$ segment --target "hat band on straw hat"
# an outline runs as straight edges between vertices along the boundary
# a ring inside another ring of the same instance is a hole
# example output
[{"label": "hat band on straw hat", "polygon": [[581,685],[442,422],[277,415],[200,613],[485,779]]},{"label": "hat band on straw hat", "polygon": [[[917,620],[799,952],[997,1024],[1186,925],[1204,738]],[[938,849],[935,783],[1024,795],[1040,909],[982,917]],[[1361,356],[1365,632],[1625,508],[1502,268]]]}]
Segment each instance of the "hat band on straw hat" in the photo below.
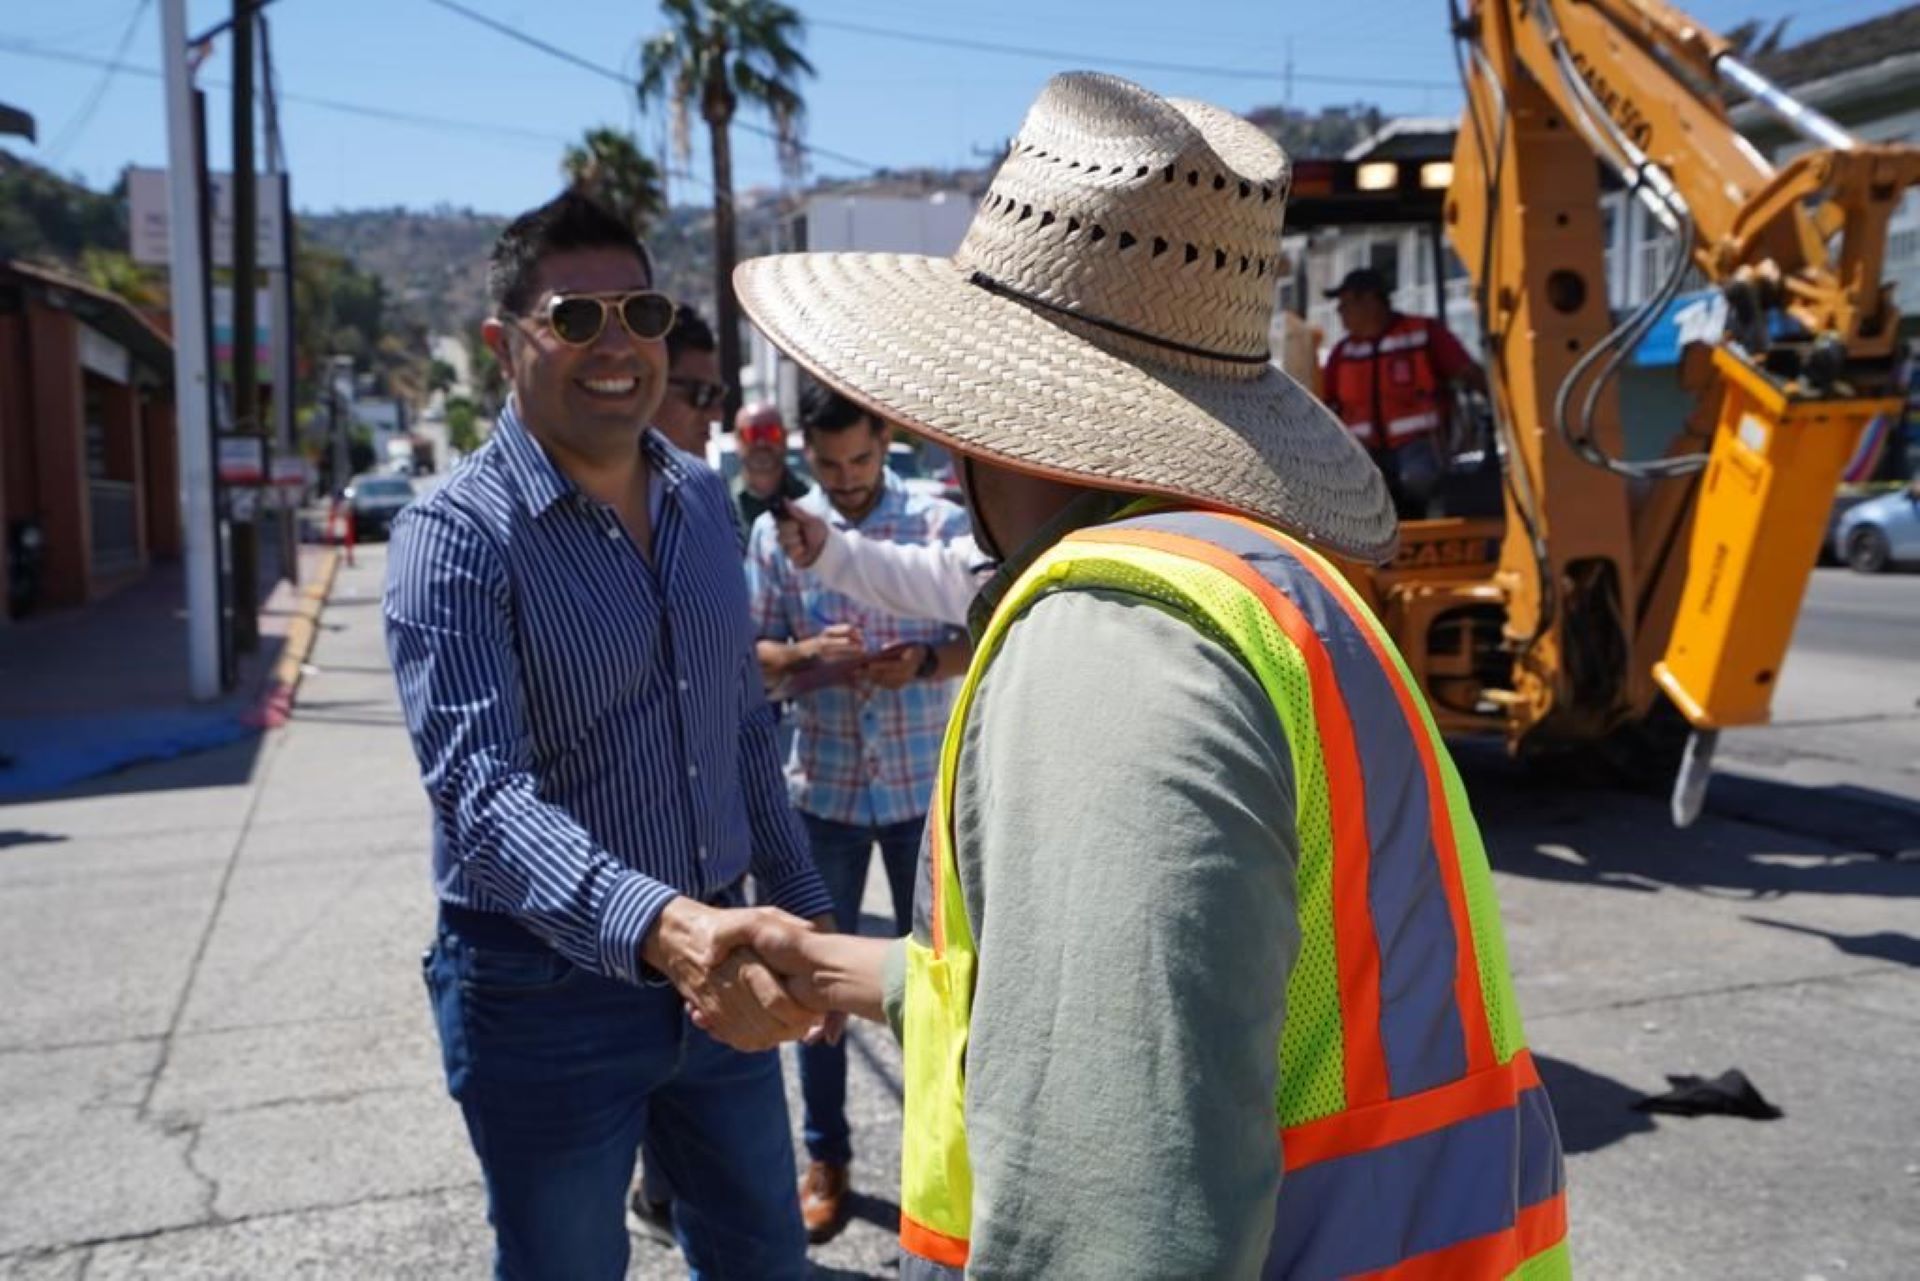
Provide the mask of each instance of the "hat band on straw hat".
[{"label": "hat band on straw hat", "polygon": [[1181,343],[1075,309],[1063,306],[1005,284],[982,271],[975,270],[968,277],[970,283],[994,294],[1038,307],[1046,311],[1146,344],[1184,355],[1248,366],[1264,366],[1271,362],[1269,351],[1252,355],[1217,351]]}]

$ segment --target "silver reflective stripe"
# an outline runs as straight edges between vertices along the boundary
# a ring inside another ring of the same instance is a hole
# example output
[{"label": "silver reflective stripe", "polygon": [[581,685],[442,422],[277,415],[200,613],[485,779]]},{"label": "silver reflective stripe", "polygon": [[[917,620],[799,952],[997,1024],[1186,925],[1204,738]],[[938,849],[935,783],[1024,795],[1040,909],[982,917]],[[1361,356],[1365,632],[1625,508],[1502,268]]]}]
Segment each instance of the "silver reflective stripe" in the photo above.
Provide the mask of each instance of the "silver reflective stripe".
[{"label": "silver reflective stripe", "polygon": [[1513,1228],[1519,1212],[1559,1194],[1565,1184],[1557,1128],[1543,1087],[1523,1090],[1516,1103],[1385,1147],[1320,1162],[1285,1175],[1276,1208],[1275,1229],[1264,1274],[1268,1278],[1340,1277],[1387,1268],[1417,1256]]},{"label": "silver reflective stripe", "polygon": [[933,904],[932,852],[933,817],[930,813],[928,821],[922,826],[922,839],[917,859],[913,897],[912,934],[916,942],[931,948],[933,941],[931,923],[931,916]]},{"label": "silver reflective stripe", "polygon": [[1379,958],[1380,1035],[1392,1098],[1407,1097],[1460,1078],[1467,1071],[1466,1034],[1453,987],[1459,958],[1432,825],[1432,800],[1418,747],[1409,736],[1425,729],[1410,725],[1389,673],[1376,656],[1359,620],[1296,558],[1275,541],[1238,523],[1201,513],[1165,512],[1121,522],[1107,528],[1152,530],[1199,539],[1239,557],[1297,607],[1319,637],[1330,660],[1352,724],[1364,791],[1364,820],[1369,849],[1367,910],[1374,928]]},{"label": "silver reflective stripe", "polygon": [[962,1281],[965,1271],[924,1259],[903,1249],[899,1256],[898,1275],[901,1281]]},{"label": "silver reflective stripe", "polygon": [[1388,425],[1388,435],[1390,439],[1402,437],[1435,429],[1440,425],[1438,412],[1429,411],[1390,421]]},{"label": "silver reflective stripe", "polygon": [[1384,339],[1379,343],[1380,354],[1390,354],[1398,351],[1415,349],[1425,347],[1428,342],[1428,330],[1423,326],[1404,333],[1391,336]]}]

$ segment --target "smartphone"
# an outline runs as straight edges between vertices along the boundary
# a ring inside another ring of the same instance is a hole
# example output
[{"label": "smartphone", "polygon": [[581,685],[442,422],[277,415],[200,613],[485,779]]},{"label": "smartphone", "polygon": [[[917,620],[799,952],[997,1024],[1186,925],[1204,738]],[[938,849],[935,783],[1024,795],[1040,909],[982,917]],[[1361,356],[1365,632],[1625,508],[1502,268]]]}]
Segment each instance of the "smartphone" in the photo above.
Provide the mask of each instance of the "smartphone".
[{"label": "smartphone", "polygon": [[769,501],[768,508],[777,523],[792,520],[789,510],[789,501],[785,494],[777,494]]}]

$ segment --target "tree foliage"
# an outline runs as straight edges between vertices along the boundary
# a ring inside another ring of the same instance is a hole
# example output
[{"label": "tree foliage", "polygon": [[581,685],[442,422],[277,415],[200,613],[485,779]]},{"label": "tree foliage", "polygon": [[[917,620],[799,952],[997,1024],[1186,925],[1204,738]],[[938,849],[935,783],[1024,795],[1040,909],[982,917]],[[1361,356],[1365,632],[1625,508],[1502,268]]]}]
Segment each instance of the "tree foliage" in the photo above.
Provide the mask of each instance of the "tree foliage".
[{"label": "tree foliage", "polygon": [[670,112],[676,151],[684,165],[691,152],[690,117],[696,112],[708,127],[713,188],[715,310],[721,377],[731,388],[723,413],[729,422],[738,408],[740,375],[739,310],[730,279],[738,254],[732,175],[731,126],[742,104],[763,110],[773,122],[783,169],[796,181],[802,173],[804,154],[799,145],[805,109],[798,85],[815,71],[799,49],[805,31],[799,12],[778,0],[661,0],[667,28],[642,43],[638,95],[641,107],[664,104]]},{"label": "tree foliage", "polygon": [[579,144],[569,145],[563,155],[561,169],[572,188],[596,200],[632,229],[636,238],[643,238],[666,207],[666,196],[658,167],[636,147],[630,136],[611,128],[601,127],[588,130]]},{"label": "tree foliage", "polygon": [[462,454],[470,454],[479,448],[481,442],[478,410],[472,401],[461,396],[449,400],[446,405],[446,421],[449,446]]}]

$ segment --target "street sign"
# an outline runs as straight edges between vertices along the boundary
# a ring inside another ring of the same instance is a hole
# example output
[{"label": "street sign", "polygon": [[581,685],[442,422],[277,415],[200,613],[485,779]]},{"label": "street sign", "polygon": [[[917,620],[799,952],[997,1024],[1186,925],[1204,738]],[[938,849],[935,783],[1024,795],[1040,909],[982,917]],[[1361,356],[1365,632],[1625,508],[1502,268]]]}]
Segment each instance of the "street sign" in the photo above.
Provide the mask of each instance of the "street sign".
[{"label": "street sign", "polygon": [[[213,289],[213,316],[214,362],[224,377],[231,378],[234,339],[233,326],[234,297],[232,287],[217,284]],[[257,382],[270,383],[273,368],[271,358],[271,336],[273,316],[268,289],[255,289],[255,365]]]},{"label": "street sign", "polygon": [[[136,168],[127,170],[131,255],[138,263],[167,266],[170,261],[170,218],[167,170]],[[262,268],[274,268],[285,262],[281,188],[287,177],[263,174],[258,177],[256,261]],[[213,200],[211,215],[212,261],[216,267],[232,267],[232,174],[214,174],[210,176]]]},{"label": "street sign", "polygon": [[265,480],[264,443],[261,437],[242,435],[224,435],[219,438],[217,451],[218,477],[221,484],[227,486],[248,487],[261,485]]},{"label": "street sign", "polygon": [[310,471],[306,459],[297,455],[277,454],[272,458],[271,473],[271,484],[276,488],[296,490],[304,489],[310,481]]}]

